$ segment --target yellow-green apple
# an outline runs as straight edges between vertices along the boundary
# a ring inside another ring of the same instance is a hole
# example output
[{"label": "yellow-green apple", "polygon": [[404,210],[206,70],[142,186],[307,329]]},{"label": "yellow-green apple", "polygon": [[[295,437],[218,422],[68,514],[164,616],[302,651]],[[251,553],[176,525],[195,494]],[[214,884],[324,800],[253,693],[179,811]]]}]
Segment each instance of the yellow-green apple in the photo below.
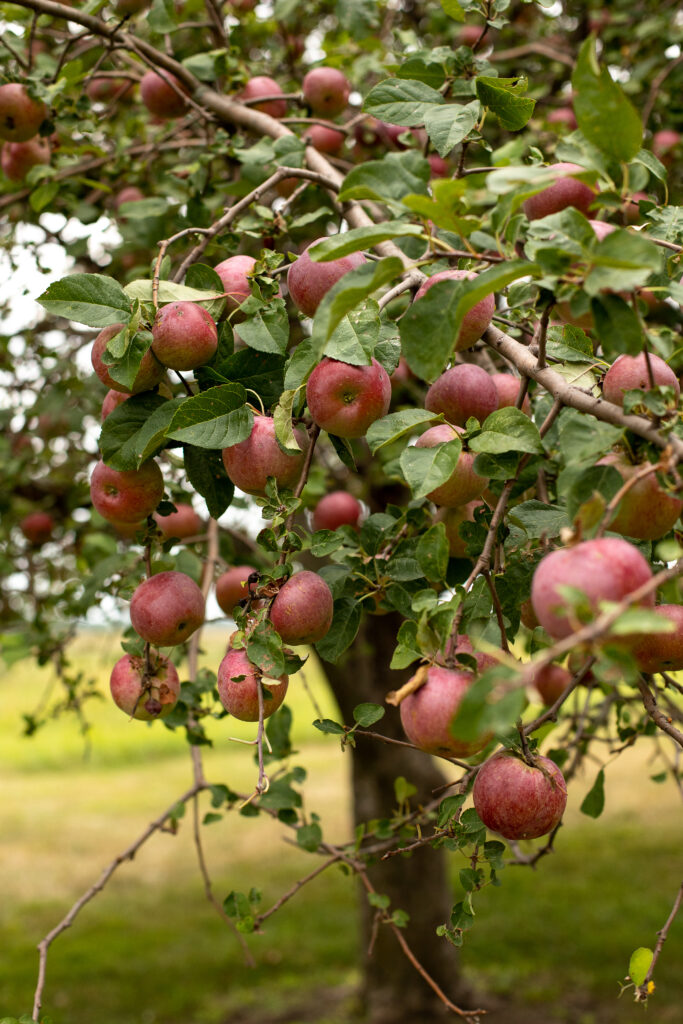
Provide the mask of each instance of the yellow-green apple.
[{"label": "yellow-green apple", "polygon": [[205,613],[205,601],[201,590],[192,578],[179,571],[164,571],[148,578],[138,585],[131,599],[130,612],[132,626],[142,639],[160,647],[176,646],[184,641],[203,624]]},{"label": "yellow-green apple", "polygon": [[566,806],[567,794],[566,782],[558,766],[547,757],[534,757],[531,765],[508,750],[492,756],[479,770],[473,788],[473,802],[478,815],[486,827],[509,840],[530,839],[542,836],[552,831],[560,822]]},{"label": "yellow-green apple", "polygon": [[434,518],[436,522],[443,522],[445,526],[450,556],[461,559],[468,557],[466,553],[466,543],[460,533],[460,526],[465,522],[475,522],[474,513],[476,509],[486,507],[480,500],[475,499],[465,504],[451,508],[440,507]]},{"label": "yellow-green apple", "polygon": [[369,366],[357,366],[326,357],[315,368],[308,379],[306,390],[306,400],[312,419],[323,429],[334,435],[346,438],[364,437],[372,423],[388,413],[391,399],[391,381],[384,367],[375,358]]}]

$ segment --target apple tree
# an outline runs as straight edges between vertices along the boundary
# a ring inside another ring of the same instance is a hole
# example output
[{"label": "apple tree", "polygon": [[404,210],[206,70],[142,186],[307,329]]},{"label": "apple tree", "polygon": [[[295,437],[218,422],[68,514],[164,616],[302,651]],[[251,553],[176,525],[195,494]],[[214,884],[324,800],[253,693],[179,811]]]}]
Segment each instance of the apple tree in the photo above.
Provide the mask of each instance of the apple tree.
[{"label": "apple tree", "polygon": [[[679,386],[681,317],[681,58],[666,5],[557,3],[498,0],[317,0],[57,3],[53,0],[17,0],[2,6],[3,77],[0,86],[2,244],[9,271],[45,276],[37,314],[16,327],[17,297],[8,296],[2,347],[1,651],[7,666],[28,656],[54,665],[63,686],[57,704],[24,715],[28,735],[63,711],[86,721],[94,684],[73,671],[68,646],[89,609],[129,606],[130,622],[111,676],[111,698],[125,715],[187,739],[195,780],[124,854],[131,855],[187,803],[272,817],[317,864],[342,865],[359,881],[365,943],[374,947],[363,974],[368,1019],[378,1022],[479,1016],[457,969],[457,952],[473,925],[477,894],[511,862],[535,864],[559,842],[568,784],[587,790],[582,811],[598,818],[604,801],[604,761],[629,745],[649,742],[664,765],[683,744],[683,643]],[[316,718],[315,728],[348,751],[353,773],[354,831],[347,844],[331,845],[321,820],[303,813],[304,772],[292,762],[287,691],[309,647],[319,656],[339,706],[338,719]],[[254,723],[254,792],[241,794],[203,772],[202,749],[225,729],[228,715]],[[207,602],[213,593],[225,622],[226,655],[213,671],[196,667]],[[50,1007],[48,948],[98,890],[95,885],[42,942],[32,1020]],[[644,946],[631,961],[629,986],[645,1002],[680,892],[653,951]],[[269,915],[238,892],[226,895],[223,911],[241,934],[262,929]],[[263,518],[253,535],[234,527],[231,505]],[[449,891],[449,865],[464,858],[457,898]]]}]

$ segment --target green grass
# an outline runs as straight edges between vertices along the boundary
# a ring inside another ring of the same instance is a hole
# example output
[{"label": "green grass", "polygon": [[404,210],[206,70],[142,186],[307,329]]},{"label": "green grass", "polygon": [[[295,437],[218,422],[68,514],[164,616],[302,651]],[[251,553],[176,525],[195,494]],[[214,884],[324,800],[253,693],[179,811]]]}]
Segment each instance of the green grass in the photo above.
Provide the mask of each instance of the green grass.
[{"label": "green grass", "polygon": [[[183,822],[177,835],[158,834],[111,881],[50,950],[44,1008],[56,1024],[208,1024],[262,1020],[281,1012],[286,1023],[340,1024],[351,1019],[354,985],[358,982],[356,884],[336,869],[315,880],[266,923],[264,934],[248,938],[257,966],[246,967],[237,939],[204,899],[189,820]],[[600,821],[587,820],[577,809],[593,778],[584,777],[571,787],[568,813],[553,856],[544,859],[536,869],[507,868],[499,889],[486,889],[476,897],[477,924],[467,936],[462,961],[475,986],[507,1005],[490,1019],[497,1024],[544,1021],[580,1024],[672,1024],[680,1020],[683,917],[674,924],[656,973],[657,991],[646,1014],[617,991],[634,947],[653,944],[680,882],[682,833],[679,797],[673,786],[649,781],[658,768],[647,761],[648,751],[632,750],[607,769],[607,806]],[[74,721],[61,719],[30,739],[21,738],[21,712],[35,706],[48,675],[23,662],[0,676],[0,763],[4,793],[0,811],[0,1017],[30,1011],[37,965],[35,946],[112,859],[192,782],[185,741],[159,724],[131,723],[107,701],[90,704],[93,725],[89,756]],[[259,888],[266,908],[316,863],[283,839],[282,827],[264,818],[245,819],[233,811],[204,830],[206,855],[219,901],[233,889]],[[309,725],[316,715],[299,680],[291,682],[288,700],[295,714],[296,763],[307,766],[306,810],[320,814],[327,839],[340,841],[349,835],[348,755]],[[256,778],[252,749],[226,739],[238,731],[226,720],[210,724],[216,747],[205,752],[207,778],[249,793]],[[104,681],[117,651],[116,639],[99,633],[79,641],[75,660]],[[309,666],[306,676],[324,715],[336,714],[317,665]],[[204,661],[216,666],[225,640],[218,632],[207,639]],[[397,970],[410,970],[397,951]],[[254,726],[244,726],[241,736],[254,735]],[[463,864],[454,857],[453,878]]]}]

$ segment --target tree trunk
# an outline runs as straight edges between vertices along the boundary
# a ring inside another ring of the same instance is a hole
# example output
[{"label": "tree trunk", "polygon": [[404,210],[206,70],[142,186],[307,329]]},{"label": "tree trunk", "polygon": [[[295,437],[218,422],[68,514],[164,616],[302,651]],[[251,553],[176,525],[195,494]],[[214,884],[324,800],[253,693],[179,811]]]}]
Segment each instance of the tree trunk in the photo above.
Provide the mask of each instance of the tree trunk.
[{"label": "tree trunk", "polygon": [[[447,876],[445,851],[424,847],[409,857],[399,856],[372,864],[367,873],[375,889],[391,899],[391,911],[401,908],[411,916],[403,935],[414,955],[451,1000],[459,1005],[467,1002],[467,993],[462,983],[456,950],[436,933],[437,926],[449,920],[452,896]],[[381,925],[373,941],[374,908],[368,904],[364,889],[361,894],[361,937],[364,972],[362,994],[366,1013],[372,1024],[396,1024],[439,1021],[450,1015],[436,995],[406,958],[390,928]],[[428,802],[445,780],[432,759],[411,749],[360,737],[352,754],[353,803],[355,824],[392,816],[396,806],[394,780],[402,775],[418,789],[412,801]],[[360,702],[384,703],[386,693],[400,685],[413,670],[401,673],[388,670],[399,621],[392,615],[365,617],[355,643],[339,664],[324,667],[346,723],[353,721],[352,710]],[[392,737],[405,740],[397,708],[388,707],[385,717],[373,729]],[[366,956],[372,940],[372,954]]]}]

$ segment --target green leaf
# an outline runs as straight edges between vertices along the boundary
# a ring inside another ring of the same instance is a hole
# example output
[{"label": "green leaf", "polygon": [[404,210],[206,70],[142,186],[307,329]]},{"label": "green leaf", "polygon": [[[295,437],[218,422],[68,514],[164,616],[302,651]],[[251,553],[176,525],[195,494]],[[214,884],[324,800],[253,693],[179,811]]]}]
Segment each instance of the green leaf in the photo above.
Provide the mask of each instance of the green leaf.
[{"label": "green leaf", "polygon": [[663,261],[661,250],[655,243],[634,233],[618,229],[609,234],[595,245],[590,257],[593,267],[584,283],[584,288],[589,295],[596,295],[609,288],[622,291],[631,290],[645,284],[651,274],[657,272],[661,269]]},{"label": "green leaf", "polygon": [[[109,343],[103,360],[112,379],[127,389],[131,389],[139,372],[141,363],[152,342],[152,334],[148,331],[130,331],[126,330],[118,333]],[[121,355],[110,363],[110,351],[114,348],[123,349]]]},{"label": "green leaf", "polygon": [[440,156],[444,157],[448,155],[455,145],[463,141],[470,133],[478,121],[481,111],[479,100],[474,100],[466,105],[450,104],[430,109],[425,116],[425,128],[430,139]]},{"label": "green leaf", "polygon": [[231,504],[234,494],[234,485],[227,475],[220,452],[196,447],[190,445],[184,445],[184,463],[188,481],[197,492],[205,500],[210,516],[215,519],[219,518]]},{"label": "green leaf", "polygon": [[372,703],[362,703],[354,707],[353,712],[353,717],[356,724],[364,728],[367,728],[383,718],[385,714],[385,710],[382,706]]},{"label": "green leaf", "polygon": [[461,23],[465,21],[465,13],[458,0],[440,0],[441,6],[445,13],[455,21]]},{"label": "green leaf", "polygon": [[399,325],[403,353],[412,371],[422,379],[431,382],[442,373],[453,352],[455,340],[465,314],[487,296],[523,276],[538,276],[540,269],[536,264],[523,261],[510,261],[496,266],[480,274],[473,280],[446,280],[436,282],[419,301],[412,304],[400,320]]},{"label": "green leaf", "polygon": [[[159,280],[158,301],[160,305],[175,301],[190,301],[198,303],[206,302],[220,298],[220,293],[213,290],[205,290],[165,280]],[[149,280],[136,280],[127,284],[124,289],[125,294],[131,299],[137,299],[143,302],[151,303],[153,301],[152,292],[153,282]]]},{"label": "green leaf", "polygon": [[326,636],[315,645],[317,653],[325,660],[333,662],[348,648],[355,638],[360,624],[361,614],[361,606],[358,601],[350,598],[341,598],[334,601],[334,615],[331,627]]},{"label": "green leaf", "polygon": [[639,114],[627,98],[621,86],[611,78],[609,71],[606,67],[599,68],[595,50],[595,38],[591,35],[581,46],[572,78],[572,85],[574,92],[573,107],[580,130],[587,140],[612,159],[627,163],[640,152],[642,140],[642,126]]},{"label": "green leaf", "polygon": [[444,99],[441,93],[420,81],[405,79],[389,78],[379,83],[371,89],[364,101],[363,110],[383,121],[406,127],[413,127],[424,124],[426,113],[432,108],[444,104]]},{"label": "green leaf", "polygon": [[248,437],[253,425],[253,414],[246,404],[246,392],[240,384],[228,384],[212,388],[192,398],[187,398],[175,414],[168,431],[168,437],[203,448],[220,449],[237,444]]},{"label": "green leaf", "polygon": [[165,446],[168,426],[183,399],[166,400],[158,394],[146,393],[131,397],[112,411],[103,423],[99,444],[103,459],[106,464],[119,471],[137,470],[146,459],[155,455]]},{"label": "green leaf", "polygon": [[535,101],[524,96],[528,84],[525,77],[504,79],[484,76],[479,76],[475,81],[477,95],[482,104],[494,113],[503,127],[512,131],[518,131],[526,125],[533,113],[535,105]]},{"label": "green leaf", "polygon": [[[36,213],[40,213],[44,209],[51,203],[58,193],[60,189],[60,182],[52,180],[43,182],[33,189],[29,198],[29,203],[31,207]],[[92,324],[89,326],[98,326]]]},{"label": "green leaf", "polygon": [[542,535],[550,538],[558,536],[562,529],[570,525],[570,521],[565,510],[558,505],[547,505],[535,499],[533,499],[512,508],[509,513],[509,524],[519,525],[523,528],[529,538],[539,539]]},{"label": "green leaf", "polygon": [[470,440],[470,450],[477,452],[485,452],[491,454],[497,454],[510,451],[524,452],[532,454],[542,453],[543,447],[538,428],[522,410],[514,407],[505,407],[490,414],[486,419],[482,427],[482,432]]},{"label": "green leaf", "polygon": [[640,987],[644,982],[650,968],[654,955],[652,950],[646,947],[638,947],[632,954],[629,961],[629,966],[628,975],[636,987]]},{"label": "green leaf", "polygon": [[420,409],[403,409],[383,417],[372,424],[367,432],[366,439],[373,455],[384,446],[391,443],[407,433],[412,432],[418,427],[433,421],[437,418],[434,413]]},{"label": "green leaf", "polygon": [[465,179],[437,179],[430,184],[432,196],[413,194],[405,195],[401,203],[426,220],[431,220],[435,226],[467,237],[474,230],[480,226],[480,219],[467,214],[458,215],[458,208],[462,206],[464,212],[463,198],[466,188]]},{"label": "green leaf", "polygon": [[[632,607],[621,613],[610,629],[610,635],[622,635],[629,636],[635,633],[645,633],[652,634],[673,632],[676,628],[673,622],[653,609],[638,607]],[[605,610],[614,606],[609,602],[601,602],[600,609]]]},{"label": "green leaf", "polygon": [[419,236],[423,234],[423,230],[420,226],[397,220],[390,220],[379,224],[349,230],[327,238],[317,243],[308,250],[308,254],[313,262],[323,262],[342,258],[352,253],[371,248],[379,243],[398,237]]},{"label": "green leaf", "polygon": [[[264,621],[259,623],[253,631],[246,636],[246,649],[249,660],[260,668],[264,676],[269,677],[274,681],[284,674],[285,668],[282,646],[282,640],[269,621]],[[269,679],[264,679],[264,685],[269,688]]]},{"label": "green leaf", "polygon": [[[235,352],[214,365],[212,370],[207,373],[201,367],[196,371],[196,375],[203,385],[207,382],[211,387],[216,380],[215,374],[219,375],[218,379],[222,382],[240,383],[244,388],[254,390],[261,398],[267,409],[277,402],[283,389],[283,379],[285,360],[283,356],[263,353],[247,348]],[[215,375],[209,378],[209,373]]]},{"label": "green leaf", "polygon": [[322,831],[320,827],[316,822],[311,824],[303,825],[296,830],[296,835],[297,843],[300,847],[309,852],[316,852],[322,841]]},{"label": "green leaf", "polygon": [[127,322],[131,312],[131,303],[120,285],[111,278],[97,274],[75,274],[52,283],[37,300],[48,313],[96,328],[102,328],[116,323]]},{"label": "green leaf", "polygon": [[254,315],[240,322],[236,330],[244,343],[249,347],[261,352],[285,355],[289,339],[289,321],[284,300],[276,297],[266,306],[261,309]]},{"label": "green leaf", "polygon": [[445,579],[448,567],[449,555],[449,546],[444,522],[440,522],[430,527],[419,539],[416,550],[416,557],[424,575],[429,581],[439,582]]},{"label": "green leaf", "polygon": [[379,304],[373,299],[366,299],[362,304],[349,311],[337,325],[325,346],[324,353],[328,357],[355,365],[370,365],[374,349],[380,334]]},{"label": "green leaf", "polygon": [[297,391],[283,391],[280,400],[273,413],[274,425],[276,439],[281,448],[288,454],[297,455],[301,450],[295,435],[292,421],[293,409],[293,404],[297,395]]},{"label": "green leaf", "polygon": [[400,468],[415,500],[423,498],[447,481],[455,470],[462,448],[461,440],[457,437],[450,441],[427,448],[407,447],[400,456]]},{"label": "green leaf", "polygon": [[397,803],[402,804],[412,796],[417,793],[417,787],[411,783],[403,776],[398,776],[394,781],[394,791]]},{"label": "green leaf", "polygon": [[428,196],[428,184],[431,173],[431,168],[427,160],[414,150],[410,150],[400,153],[389,153],[381,160],[366,162],[352,169],[345,178],[339,193],[339,200],[343,202],[353,199],[369,199],[400,202],[406,195],[414,193]]},{"label": "green leaf", "polygon": [[604,786],[604,770],[600,769],[591,790],[587,793],[581,805],[580,809],[582,813],[593,818],[597,818],[601,815],[604,808],[605,801]]},{"label": "green leaf", "polygon": [[345,731],[342,725],[329,719],[318,719],[313,722],[314,727],[320,731],[326,734],[343,735]]},{"label": "green leaf", "polygon": [[567,511],[570,520],[574,520],[584,505],[593,500],[596,494],[600,496],[602,500],[601,504],[603,513],[606,505],[622,486],[624,482],[619,472],[612,466],[605,465],[599,466],[595,465],[588,468],[574,479],[566,495]]},{"label": "green leaf", "polygon": [[429,60],[420,56],[414,55],[405,60],[396,70],[396,76],[401,79],[410,79],[419,81],[435,89],[441,89],[445,81],[445,73],[443,65]]}]

